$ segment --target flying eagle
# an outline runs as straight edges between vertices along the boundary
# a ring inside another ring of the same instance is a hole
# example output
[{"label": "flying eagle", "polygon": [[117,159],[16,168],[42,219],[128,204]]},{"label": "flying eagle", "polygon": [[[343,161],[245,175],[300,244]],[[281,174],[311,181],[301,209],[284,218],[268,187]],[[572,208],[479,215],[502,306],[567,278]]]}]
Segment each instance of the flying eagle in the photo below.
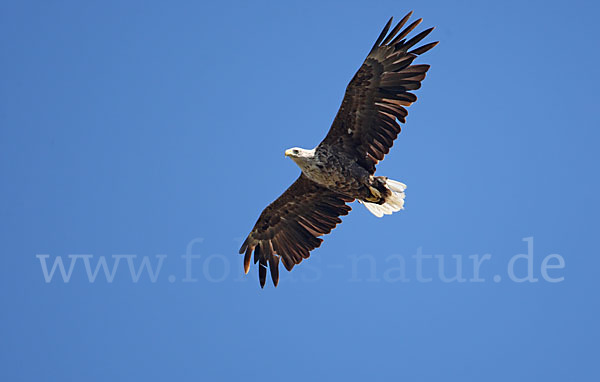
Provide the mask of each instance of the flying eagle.
[{"label": "flying eagle", "polygon": [[374,176],[376,164],[388,153],[401,129],[399,123],[404,123],[408,112],[404,107],[412,104],[418,98],[410,91],[419,89],[430,65],[412,65],[416,57],[434,47],[438,41],[410,50],[435,28],[430,28],[407,40],[407,36],[423,19],[418,19],[400,31],[411,16],[411,11],[388,33],[392,23],[392,17],[387,23],[364,62],[347,87],[341,106],[326,137],[315,149],[290,148],[285,152],[302,170],[301,175],[280,197],[263,210],[254,227],[242,245],[239,252],[244,255],[244,271],[248,273],[253,253],[254,263],[258,263],[260,285],[264,288],[268,266],[274,286],[278,284],[280,259],[288,271],[308,257],[311,250],[321,245],[321,236],[327,234],[341,222],[340,216],[347,215],[352,208],[346,204],[358,199],[377,218],[403,209],[406,185],[383,176]]}]

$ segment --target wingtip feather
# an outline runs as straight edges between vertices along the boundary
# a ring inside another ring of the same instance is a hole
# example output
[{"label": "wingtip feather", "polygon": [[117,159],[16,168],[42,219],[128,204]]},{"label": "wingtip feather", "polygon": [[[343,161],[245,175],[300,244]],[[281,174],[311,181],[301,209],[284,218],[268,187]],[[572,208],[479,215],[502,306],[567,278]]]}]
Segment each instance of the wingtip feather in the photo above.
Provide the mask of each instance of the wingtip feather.
[{"label": "wingtip feather", "polygon": [[248,274],[250,266],[252,251],[252,247],[248,247],[246,250],[246,252],[244,258],[244,270],[245,274]]},{"label": "wingtip feather", "polygon": [[434,41],[436,42],[429,43],[424,45],[409,52],[407,53],[418,55],[420,55],[428,51],[434,47],[439,44],[439,41]]},{"label": "wingtip feather", "polygon": [[375,50],[380,44],[384,39],[388,32],[393,20],[393,17],[390,17],[389,21],[387,23],[377,39],[371,50],[371,52]]}]

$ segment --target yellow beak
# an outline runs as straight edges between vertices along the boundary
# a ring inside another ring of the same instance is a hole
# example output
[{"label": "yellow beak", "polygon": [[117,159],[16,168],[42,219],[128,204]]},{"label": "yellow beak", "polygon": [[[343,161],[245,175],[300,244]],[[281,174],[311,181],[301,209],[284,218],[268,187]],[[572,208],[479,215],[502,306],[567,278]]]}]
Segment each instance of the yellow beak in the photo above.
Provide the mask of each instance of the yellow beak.
[{"label": "yellow beak", "polygon": [[287,157],[292,155],[292,151],[293,150],[289,149],[285,151],[285,156]]}]

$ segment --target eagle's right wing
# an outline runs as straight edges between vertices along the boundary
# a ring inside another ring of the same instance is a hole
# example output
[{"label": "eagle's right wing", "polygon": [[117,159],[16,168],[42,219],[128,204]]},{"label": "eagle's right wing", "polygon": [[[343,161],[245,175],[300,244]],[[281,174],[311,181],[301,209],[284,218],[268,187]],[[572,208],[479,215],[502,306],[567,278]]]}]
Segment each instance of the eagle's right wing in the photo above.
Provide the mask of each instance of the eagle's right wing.
[{"label": "eagle's right wing", "polygon": [[438,42],[433,42],[411,50],[418,43],[431,32],[432,28],[426,30],[407,40],[407,36],[423,19],[419,19],[400,31],[410,16],[412,12],[407,15],[388,33],[392,20],[390,19],[364,62],[347,87],[343,101],[330,130],[319,147],[332,146],[338,151],[342,151],[357,159],[358,163],[371,173],[375,173],[375,166],[389,151],[401,129],[398,122],[404,123],[407,112],[406,108],[418,99],[411,91],[420,88],[422,82],[430,65],[411,65],[416,57],[434,47]]},{"label": "eagle's right wing", "polygon": [[249,270],[251,257],[254,251],[254,263],[259,263],[259,279],[262,288],[265,283],[268,263],[274,285],[277,285],[279,276],[278,267],[280,258],[288,271],[304,259],[309,257],[309,252],[320,245],[323,239],[317,238],[330,232],[338,224],[342,222],[339,216],[347,215],[352,208],[345,204],[354,200],[323,187],[301,174],[299,178],[277,199],[264,209],[254,227],[240,248],[239,254],[245,253],[244,262],[244,269],[247,274]]}]

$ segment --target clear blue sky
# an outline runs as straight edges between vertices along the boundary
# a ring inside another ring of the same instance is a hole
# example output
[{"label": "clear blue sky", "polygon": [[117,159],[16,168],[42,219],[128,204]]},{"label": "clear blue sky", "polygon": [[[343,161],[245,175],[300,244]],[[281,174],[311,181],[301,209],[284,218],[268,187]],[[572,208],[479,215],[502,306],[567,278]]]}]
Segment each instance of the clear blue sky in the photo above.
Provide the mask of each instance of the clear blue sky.
[{"label": "clear blue sky", "polygon": [[[598,379],[599,339],[598,275],[600,271],[598,177],[600,127],[598,6],[589,1],[408,1],[281,2],[3,1],[0,5],[0,237],[0,381],[261,380],[306,381],[318,377],[340,380],[584,381]],[[289,146],[314,147],[327,132],[348,83],[390,15],[399,18],[412,9],[425,20],[421,28],[437,26],[430,39],[442,42],[418,61],[433,65],[399,138],[378,172],[408,184],[406,210],[379,220],[358,204],[308,261],[281,276],[280,287],[259,289],[255,267],[243,278],[238,247],[263,208],[287,188],[300,171],[283,153]],[[120,258],[111,283],[101,269],[92,282],[85,269],[86,260],[93,271],[101,258],[111,267]],[[74,269],[66,282],[57,271],[46,281],[42,264],[50,269],[58,258]],[[127,266],[139,267],[145,255],[156,273],[154,283],[144,269],[136,283]],[[463,281],[446,282],[438,273],[441,260],[446,277],[455,274],[455,261],[461,261]],[[513,280],[527,276],[529,258],[534,282]],[[473,258],[482,260],[479,277],[474,276]],[[187,249],[199,258],[182,259]]]}]

